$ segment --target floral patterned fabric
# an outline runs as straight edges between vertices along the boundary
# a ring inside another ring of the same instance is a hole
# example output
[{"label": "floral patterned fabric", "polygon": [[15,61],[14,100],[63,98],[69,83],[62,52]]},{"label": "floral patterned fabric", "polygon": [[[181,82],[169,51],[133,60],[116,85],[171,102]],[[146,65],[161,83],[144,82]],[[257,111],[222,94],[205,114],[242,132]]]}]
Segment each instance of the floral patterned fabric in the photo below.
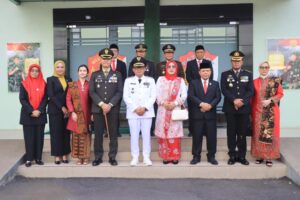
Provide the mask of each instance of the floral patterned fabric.
[{"label": "floral patterned fabric", "polygon": [[[162,105],[164,102],[169,101],[173,87],[176,82],[176,80],[172,81],[167,80],[165,77],[160,77],[157,82],[157,101],[158,107],[156,119],[155,130],[155,135],[160,138],[178,138],[183,136],[183,126],[182,121],[174,121],[170,120],[169,126],[167,134],[165,134],[166,116],[168,112]],[[187,89],[183,79],[181,77],[180,79],[180,87],[178,93],[176,97],[175,102],[177,102],[177,107],[176,105],[175,109],[181,109],[181,105],[183,105],[187,97]]]},{"label": "floral patterned fabric", "polygon": [[167,110],[163,106],[163,102],[175,102],[177,106],[176,105],[175,109],[181,109],[181,105],[183,105],[187,97],[187,89],[183,79],[181,78],[177,78],[173,80],[169,80],[164,77],[160,77],[157,82],[157,99],[158,109],[157,113],[155,131],[155,135],[158,137],[159,149],[158,148],[159,156],[164,160],[179,160],[181,155],[181,150],[180,145],[181,139],[180,139],[183,135],[183,126],[182,121],[172,121],[171,116],[172,112]]},{"label": "floral patterned fabric", "polygon": [[181,139],[179,138],[165,139],[159,138],[158,141],[159,146],[158,151],[159,156],[164,160],[170,161],[173,160],[179,160],[181,156]]},{"label": "floral patterned fabric", "polygon": [[[263,79],[259,78],[254,80],[254,87],[255,93],[252,99],[252,114],[251,112],[252,120],[252,124],[253,130],[251,148],[251,154],[257,158],[266,159],[276,159],[280,157],[280,113],[278,103],[283,95],[283,91],[282,87],[278,78],[267,78]],[[272,101],[270,105],[264,108],[261,101],[271,99]]]}]

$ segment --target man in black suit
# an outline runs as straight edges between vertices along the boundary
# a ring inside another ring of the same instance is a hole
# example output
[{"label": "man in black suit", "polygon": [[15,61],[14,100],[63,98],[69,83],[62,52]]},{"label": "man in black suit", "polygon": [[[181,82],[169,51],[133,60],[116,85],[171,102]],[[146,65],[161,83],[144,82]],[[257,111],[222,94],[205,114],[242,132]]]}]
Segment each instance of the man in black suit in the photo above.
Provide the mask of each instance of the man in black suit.
[{"label": "man in black suit", "polygon": [[[140,43],[135,46],[136,53],[136,57],[141,57],[145,59],[146,61],[145,71],[144,75],[147,76],[151,77],[155,79],[155,66],[154,62],[151,61],[146,59],[147,48],[148,48],[146,44]],[[132,66],[133,66],[132,62],[135,58],[130,62],[130,63],[128,71],[128,77],[135,76],[134,71],[133,73]]]},{"label": "man in black suit", "polygon": [[121,74],[117,71],[111,70],[111,60],[114,53],[108,48],[100,50],[99,55],[102,59],[101,60],[101,65],[100,69],[92,74],[89,84],[89,94],[92,100],[92,110],[94,121],[95,130],[94,149],[95,159],[91,165],[96,166],[102,163],[103,149],[103,135],[105,124],[105,115],[107,116],[109,135],[110,140],[109,147],[109,163],[113,166],[117,165],[116,156],[118,149],[117,126],[119,115],[119,110],[118,105],[122,96],[123,90],[123,83]]},{"label": "man in black suit", "polygon": [[[244,54],[240,51],[234,51],[230,53],[232,69],[226,71],[222,73],[221,78],[221,89],[224,96],[223,112],[225,113],[227,121],[227,142],[229,151],[228,153],[229,157],[228,164],[233,165],[237,161],[244,165],[249,165],[249,163],[246,159],[246,153],[247,149],[246,138],[247,129],[249,126],[249,116],[251,109],[250,104],[250,100],[254,93],[253,82],[253,76],[251,72],[242,69]],[[238,152],[236,152],[236,147],[238,148]]]},{"label": "man in black suit", "polygon": [[[196,58],[187,62],[186,73],[186,79],[188,83],[191,83],[191,81],[196,79],[200,79],[200,76],[198,72],[199,71],[200,63],[206,63],[210,66],[211,70],[210,80],[213,80],[213,69],[212,64],[210,60],[204,59],[205,51],[205,49],[203,45],[197,45],[195,48],[195,56]],[[191,115],[193,111],[190,107],[191,102],[190,102],[189,98],[187,101],[188,105],[189,115],[189,119],[191,118]],[[189,133],[188,136],[191,137],[192,135],[192,120],[189,120]]]},{"label": "man in black suit", "polygon": [[[161,76],[165,76],[166,68],[166,63],[169,61],[173,61],[174,59],[174,53],[176,49],[174,45],[170,44],[167,44],[163,46],[162,49],[165,60],[166,61],[159,62],[156,66],[156,71],[155,69],[156,77],[155,81],[156,80]],[[175,60],[178,66],[178,69],[177,76],[183,78],[184,80],[185,76],[182,64],[180,61]]]},{"label": "man in black suit", "polygon": [[200,65],[200,63],[204,62],[209,64],[211,68],[211,73],[210,78],[212,81],[213,77],[213,69],[211,61],[204,58],[205,53],[205,49],[203,45],[197,45],[195,48],[195,56],[196,58],[187,62],[186,73],[186,79],[189,84],[192,80],[199,79],[200,79],[200,76],[198,72]]},{"label": "man in black suit", "polygon": [[200,162],[201,158],[202,144],[202,140],[204,132],[206,132],[207,144],[207,158],[210,163],[214,165],[219,165],[215,157],[217,141],[216,133],[217,135],[216,120],[216,106],[220,101],[221,97],[221,93],[218,81],[210,80],[209,78],[211,74],[211,65],[206,62],[201,62],[199,69],[199,73],[200,79],[196,79],[192,81],[189,85],[188,93],[188,97],[190,101],[190,108],[195,111],[191,114],[192,127],[193,139],[192,150],[193,158],[190,163],[190,164],[194,165]]},{"label": "man in black suit", "polygon": [[[112,50],[113,54],[114,54],[112,60],[111,67],[112,71],[117,71],[121,73],[122,77],[123,85],[124,85],[125,80],[127,77],[127,72],[126,63],[118,59],[119,53],[119,49],[118,45],[114,44],[111,44],[110,46],[110,50]],[[117,124],[118,136],[119,137],[121,137],[121,135],[119,131],[120,127],[120,117]],[[119,114],[120,112],[121,103],[122,99],[121,99],[117,106],[119,110]],[[105,137],[107,137],[107,134],[105,134]]]}]

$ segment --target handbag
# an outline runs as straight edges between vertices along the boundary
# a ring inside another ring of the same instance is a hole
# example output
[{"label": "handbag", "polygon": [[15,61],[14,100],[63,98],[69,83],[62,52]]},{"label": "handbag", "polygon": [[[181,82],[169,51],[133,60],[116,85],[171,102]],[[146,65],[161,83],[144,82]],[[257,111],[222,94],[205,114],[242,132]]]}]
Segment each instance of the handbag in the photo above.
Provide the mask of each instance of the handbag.
[{"label": "handbag", "polygon": [[188,118],[188,111],[183,104],[181,107],[181,109],[174,109],[172,112],[171,119],[174,121],[180,121],[187,120]]}]

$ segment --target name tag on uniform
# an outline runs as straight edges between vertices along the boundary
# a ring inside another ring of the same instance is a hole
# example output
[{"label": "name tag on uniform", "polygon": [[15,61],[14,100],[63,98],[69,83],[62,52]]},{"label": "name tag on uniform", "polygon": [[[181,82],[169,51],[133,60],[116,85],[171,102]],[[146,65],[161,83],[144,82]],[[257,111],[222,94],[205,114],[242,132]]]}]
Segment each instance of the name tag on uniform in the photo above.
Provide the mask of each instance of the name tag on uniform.
[{"label": "name tag on uniform", "polygon": [[247,76],[241,76],[240,79],[241,82],[248,82],[249,81],[249,77]]},{"label": "name tag on uniform", "polygon": [[143,85],[148,88],[149,88],[150,84],[149,82],[144,82]]}]

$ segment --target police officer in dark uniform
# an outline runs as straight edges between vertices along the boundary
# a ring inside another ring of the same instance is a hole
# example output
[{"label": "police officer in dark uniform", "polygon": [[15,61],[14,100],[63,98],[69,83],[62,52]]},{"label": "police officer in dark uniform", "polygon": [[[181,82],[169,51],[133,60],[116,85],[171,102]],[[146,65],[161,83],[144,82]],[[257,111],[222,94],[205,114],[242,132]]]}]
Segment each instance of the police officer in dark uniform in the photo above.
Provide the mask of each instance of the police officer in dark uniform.
[{"label": "police officer in dark uniform", "polygon": [[[251,72],[242,69],[244,54],[240,51],[234,51],[230,53],[231,59],[232,69],[229,70],[222,73],[221,78],[221,89],[224,96],[223,112],[225,113],[227,121],[227,142],[229,151],[228,153],[229,157],[228,164],[233,165],[237,161],[244,165],[249,165],[249,163],[245,158],[247,149],[246,138],[246,133],[249,126],[249,116],[251,107],[250,106],[250,100],[253,95],[254,91],[253,86],[253,76]],[[236,153],[236,146],[239,149]]]},{"label": "police officer in dark uniform", "polygon": [[[176,49],[174,45],[170,44],[167,44],[162,47],[163,54],[165,58],[165,61],[163,61],[157,64],[156,67],[156,80],[161,76],[165,76],[166,66],[166,62],[174,60],[174,53]],[[175,60],[178,66],[178,69],[177,76],[183,78],[184,80],[185,76],[184,71],[182,65],[180,61]]]},{"label": "police officer in dark uniform", "polygon": [[[146,44],[140,43],[135,46],[136,53],[136,57],[141,57],[145,59],[146,61],[145,71],[144,75],[147,76],[151,77],[155,79],[155,66],[154,62],[151,61],[146,59],[145,57],[146,57],[147,50],[148,48]],[[135,76],[135,75],[132,69],[133,63],[134,58],[130,63],[128,73],[128,77]]]},{"label": "police officer in dark uniform", "polygon": [[105,126],[105,114],[108,121],[109,139],[110,138],[108,157],[109,155],[109,163],[114,166],[118,164],[116,160],[116,156],[118,149],[118,143],[117,136],[118,132],[116,124],[118,123],[119,112],[118,111],[117,105],[120,101],[123,91],[123,84],[122,77],[120,72],[111,70],[111,64],[113,53],[109,48],[104,48],[98,53],[101,58],[101,65],[100,69],[92,74],[89,84],[89,93],[92,100],[92,111],[94,120],[95,128],[95,132],[94,149],[95,159],[91,165],[96,166],[102,163],[103,149],[103,134]]}]

